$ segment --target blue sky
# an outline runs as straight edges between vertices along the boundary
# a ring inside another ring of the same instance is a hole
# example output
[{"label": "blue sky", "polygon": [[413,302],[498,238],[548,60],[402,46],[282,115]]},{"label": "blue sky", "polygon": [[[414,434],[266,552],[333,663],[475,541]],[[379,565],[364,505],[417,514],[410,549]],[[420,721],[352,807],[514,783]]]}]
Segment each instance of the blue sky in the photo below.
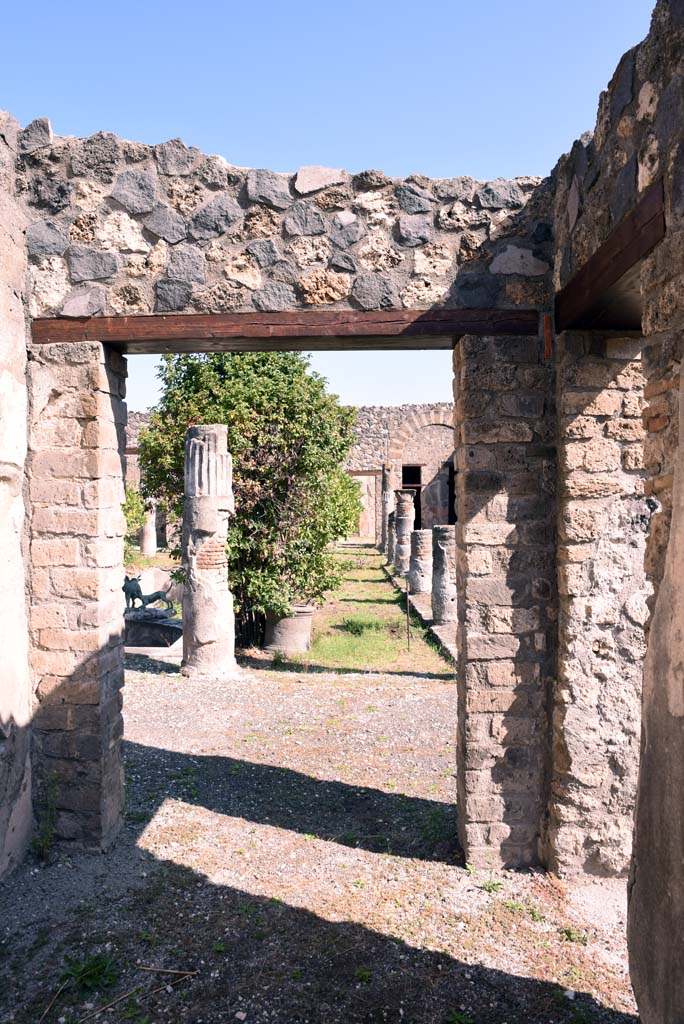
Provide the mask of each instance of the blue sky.
[{"label": "blue sky", "polygon": [[[0,66],[0,104],[23,123],[47,115],[60,135],[87,135],[104,128],[127,138],[153,143],[180,135],[186,142],[240,165],[292,170],[303,164],[321,164],[356,171],[375,166],[396,177],[418,172],[434,176],[469,174],[477,178],[547,173],[576,137],[594,125],[598,95],[608,82],[622,53],[648,33],[652,0],[576,0],[571,4],[534,0],[467,1],[349,0],[343,5],[301,0],[297,3],[155,2],[120,0],[115,6],[69,1],[61,5],[37,0],[9,5],[3,16],[3,60]],[[449,353],[354,354],[318,354],[313,361],[345,401],[360,404],[450,400]],[[129,407],[143,408],[155,399],[154,359],[141,356],[130,360]]]}]

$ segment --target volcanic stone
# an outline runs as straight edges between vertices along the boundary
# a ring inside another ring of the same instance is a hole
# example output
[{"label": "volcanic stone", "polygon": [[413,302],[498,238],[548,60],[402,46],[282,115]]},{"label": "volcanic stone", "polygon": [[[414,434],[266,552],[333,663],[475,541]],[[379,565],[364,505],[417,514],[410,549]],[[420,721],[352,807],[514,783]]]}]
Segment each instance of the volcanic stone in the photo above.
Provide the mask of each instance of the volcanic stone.
[{"label": "volcanic stone", "polygon": [[347,248],[360,240],[365,235],[365,228],[363,222],[354,214],[350,211],[343,211],[335,215],[332,228],[330,232],[330,238],[333,243],[341,248]]},{"label": "volcanic stone", "polygon": [[167,270],[168,280],[202,284],[205,283],[205,258],[203,252],[192,246],[183,246],[171,250]]},{"label": "volcanic stone", "polygon": [[382,188],[391,183],[389,178],[382,171],[375,169],[369,169],[359,173],[353,177],[352,182],[353,187],[358,191],[367,191]]},{"label": "volcanic stone", "polygon": [[298,169],[295,181],[295,190],[302,195],[306,195],[321,190],[330,186],[343,183],[349,179],[349,175],[341,169],[334,169],[318,166],[304,166]]},{"label": "volcanic stone", "polygon": [[325,230],[325,223],[321,214],[316,208],[306,202],[297,202],[288,212],[284,220],[284,229],[290,236],[306,236],[323,234]]},{"label": "volcanic stone", "polygon": [[357,265],[352,255],[346,252],[334,252],[330,260],[330,266],[334,269],[346,272],[355,273],[357,269]]},{"label": "volcanic stone", "polygon": [[253,298],[254,306],[261,311],[280,311],[295,308],[296,304],[296,298],[294,290],[290,285],[278,282],[279,283],[270,283],[263,288],[253,294]]},{"label": "volcanic stone", "polygon": [[190,223],[190,231],[197,240],[206,240],[222,234],[238,223],[242,216],[242,212],[236,201],[231,196],[220,194],[199,208],[193,216]]},{"label": "volcanic stone", "polygon": [[160,172],[165,175],[184,176],[192,173],[199,151],[195,148],[190,148],[185,145],[182,139],[176,138],[160,144],[155,147],[155,155]]},{"label": "volcanic stone", "polygon": [[398,301],[394,281],[386,275],[367,273],[358,276],[354,283],[351,294],[354,301],[362,310],[369,310],[391,308],[396,307]]},{"label": "volcanic stone", "polygon": [[427,213],[431,210],[433,201],[432,197],[425,190],[413,185],[403,183],[396,188],[396,194],[401,207],[406,213],[413,214]]},{"label": "volcanic stone", "polygon": [[422,245],[430,241],[433,236],[433,231],[430,217],[424,214],[405,214],[399,217],[398,224],[398,237],[402,245],[410,247],[414,247]]},{"label": "volcanic stone", "polygon": [[67,252],[67,262],[71,279],[75,283],[85,281],[109,278],[117,272],[119,265],[117,255],[107,252],[103,252],[79,245],[72,245]]},{"label": "volcanic stone", "polygon": [[31,153],[37,150],[51,145],[53,138],[53,134],[49,120],[45,118],[41,118],[33,121],[20,131],[18,137],[18,148],[21,153]]},{"label": "volcanic stone", "polygon": [[250,201],[261,203],[276,209],[284,209],[290,206],[294,201],[289,189],[289,176],[276,173],[272,171],[263,169],[254,169],[249,171],[247,178],[247,194]]},{"label": "volcanic stone", "polygon": [[36,222],[28,227],[26,238],[29,255],[39,257],[51,255],[62,255],[69,245],[69,238],[67,226],[50,220]]},{"label": "volcanic stone", "polygon": [[521,190],[514,182],[503,179],[497,179],[486,183],[477,191],[476,196],[480,206],[485,209],[495,209],[520,208],[524,203],[524,196]]},{"label": "volcanic stone", "polygon": [[267,267],[272,265],[281,257],[274,242],[270,239],[258,239],[248,244],[246,249],[253,257],[261,268]]},{"label": "volcanic stone", "polygon": [[112,197],[118,202],[130,213],[134,215],[151,212],[156,204],[156,180],[149,172],[136,170],[127,170],[118,175],[115,185],[111,193]]},{"label": "volcanic stone", "polygon": [[156,310],[160,312],[170,312],[179,311],[187,307],[191,297],[192,291],[191,285],[186,282],[174,281],[164,279],[159,281],[156,286]]},{"label": "volcanic stone", "polygon": [[187,229],[184,219],[177,212],[166,206],[160,204],[144,219],[143,224],[145,228],[158,237],[172,244],[177,243],[187,237]]},{"label": "volcanic stone", "polygon": [[61,315],[67,317],[79,317],[92,316],[102,312],[105,306],[105,290],[98,286],[91,286],[83,285],[72,290],[65,300],[61,310]]},{"label": "volcanic stone", "polygon": [[73,174],[88,177],[92,176],[105,183],[109,183],[114,180],[116,167],[121,158],[120,144],[118,139],[113,133],[99,132],[77,144],[71,156],[71,170]]}]

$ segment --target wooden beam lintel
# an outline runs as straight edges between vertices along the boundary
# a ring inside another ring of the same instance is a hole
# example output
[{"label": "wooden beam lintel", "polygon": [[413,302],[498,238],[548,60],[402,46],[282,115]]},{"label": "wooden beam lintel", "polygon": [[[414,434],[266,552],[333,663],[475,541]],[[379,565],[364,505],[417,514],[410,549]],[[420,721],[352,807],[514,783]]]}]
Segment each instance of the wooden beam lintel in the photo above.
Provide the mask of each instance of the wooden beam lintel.
[{"label": "wooden beam lintel", "polygon": [[[635,295],[635,275],[640,263],[664,237],[666,232],[664,182],[660,179],[648,188],[634,209],[621,221],[604,242],[557,295],[555,305],[556,332],[572,329],[588,329],[610,325],[612,329],[634,330],[634,306],[639,317],[640,295]],[[620,305],[624,306],[624,323],[621,323]]]},{"label": "wooden beam lintel", "polygon": [[399,311],[313,310],[260,313],[145,315],[110,317],[39,319],[32,321],[33,343],[46,344],[94,341],[111,344],[125,352],[221,351],[244,351],[301,349],[450,348],[456,339],[466,334],[489,335],[521,335],[538,333],[540,317],[536,309],[436,309]]}]

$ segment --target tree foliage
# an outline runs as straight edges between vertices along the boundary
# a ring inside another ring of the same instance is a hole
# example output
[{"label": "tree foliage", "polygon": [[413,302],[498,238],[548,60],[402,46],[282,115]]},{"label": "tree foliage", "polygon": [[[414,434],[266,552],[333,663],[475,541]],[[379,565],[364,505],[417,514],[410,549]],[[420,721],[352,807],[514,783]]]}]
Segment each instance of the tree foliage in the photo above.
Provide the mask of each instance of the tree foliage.
[{"label": "tree foliage", "polygon": [[340,570],[330,550],[331,542],[357,529],[360,504],[357,484],[341,469],[352,444],[353,410],[340,406],[337,397],[326,393],[324,378],[308,369],[308,359],[296,353],[213,354],[165,356],[159,372],[163,388],[162,397],[152,413],[150,427],[140,436],[140,462],[143,493],[162,502],[172,515],[182,516],[184,439],[188,426],[200,423],[224,423],[228,429],[228,448],[232,455],[236,512],[230,523],[228,552],[230,585],[239,606],[285,613],[294,601],[316,601],[339,583]]},{"label": "tree foliage", "polygon": [[127,563],[133,558],[133,546],[137,541],[138,535],[145,522],[146,514],[145,504],[139,492],[130,486],[125,487],[125,500],[122,506],[126,523],[126,531],[124,543],[124,559]]}]

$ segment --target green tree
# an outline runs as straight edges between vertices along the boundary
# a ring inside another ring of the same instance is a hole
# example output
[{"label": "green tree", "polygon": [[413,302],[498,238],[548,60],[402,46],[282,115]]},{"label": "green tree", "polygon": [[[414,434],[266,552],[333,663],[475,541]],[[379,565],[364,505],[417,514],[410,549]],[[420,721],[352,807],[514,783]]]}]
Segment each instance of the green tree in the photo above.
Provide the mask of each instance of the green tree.
[{"label": "green tree", "polygon": [[228,551],[230,584],[239,608],[253,608],[285,614],[295,601],[317,601],[340,582],[340,567],[331,550],[331,542],[356,530],[360,508],[358,485],[341,469],[353,441],[354,411],[340,406],[337,397],[326,393],[324,378],[309,370],[307,357],[294,353],[219,354],[165,356],[159,372],[163,394],[151,417],[150,428],[140,434],[140,460],[143,494],[158,499],[171,515],[182,516],[184,439],[188,426],[199,423],[224,423],[228,429],[228,448],[232,455],[236,514],[231,519]]},{"label": "green tree", "polygon": [[124,543],[124,562],[129,562],[133,558],[134,552],[133,547],[144,524],[146,516],[145,504],[139,492],[128,485],[125,490],[125,500],[123,506],[126,523],[126,531]]}]

